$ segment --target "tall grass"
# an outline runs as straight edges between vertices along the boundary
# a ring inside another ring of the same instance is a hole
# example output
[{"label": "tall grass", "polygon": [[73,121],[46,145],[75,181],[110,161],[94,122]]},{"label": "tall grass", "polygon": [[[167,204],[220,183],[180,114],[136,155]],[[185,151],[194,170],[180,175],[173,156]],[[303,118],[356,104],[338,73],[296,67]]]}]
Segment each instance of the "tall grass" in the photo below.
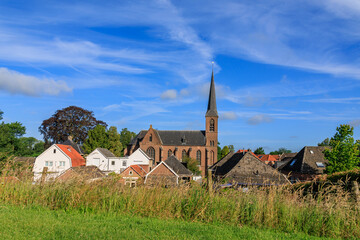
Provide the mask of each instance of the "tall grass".
[{"label": "tall grass", "polygon": [[2,171],[3,177],[0,178],[0,204],[7,204],[23,206],[40,206],[52,209],[68,211],[77,211],[88,214],[94,213],[113,214],[130,214],[140,216],[203,222],[237,225],[244,225],[281,230],[287,232],[302,232],[310,235],[321,236],[351,238],[360,238],[360,217],[359,208],[352,195],[342,187],[338,185],[327,184],[322,188],[317,186],[316,195],[309,190],[304,195],[303,188],[277,187],[251,187],[245,192],[241,190],[230,189],[213,192],[197,184],[179,187],[169,188],[140,186],[136,188],[129,188],[118,183],[117,179],[108,179],[101,181],[87,183],[78,179],[68,182],[55,182],[33,185],[30,179],[31,171],[26,166],[19,170],[22,176],[21,181],[8,180],[7,176],[17,174],[18,168],[8,168]]}]

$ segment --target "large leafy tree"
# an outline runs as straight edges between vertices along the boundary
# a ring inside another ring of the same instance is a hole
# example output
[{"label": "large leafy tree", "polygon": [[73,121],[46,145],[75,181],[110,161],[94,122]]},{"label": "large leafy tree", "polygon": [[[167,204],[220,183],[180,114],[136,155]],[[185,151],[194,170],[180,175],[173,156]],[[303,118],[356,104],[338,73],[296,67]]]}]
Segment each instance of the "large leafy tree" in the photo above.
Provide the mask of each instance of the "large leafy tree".
[{"label": "large leafy tree", "polygon": [[265,151],[264,151],[263,147],[258,147],[254,152],[254,154],[259,155],[265,155]]},{"label": "large leafy tree", "polygon": [[349,170],[357,168],[360,162],[359,155],[359,145],[360,145],[359,141],[355,141],[353,137],[353,127],[347,124],[343,124],[336,128],[337,132],[330,140],[329,145],[332,148],[324,150],[324,154],[325,158],[329,161],[326,167],[326,172],[331,173]]},{"label": "large leafy tree", "polygon": [[195,175],[200,175],[201,171],[199,169],[197,160],[194,159],[187,156],[183,158],[182,161],[186,163],[188,169]]},{"label": "large leafy tree", "polygon": [[122,151],[123,149],[122,144],[120,141],[120,135],[118,132],[116,127],[112,126],[107,131],[104,125],[98,125],[93,129],[88,131],[88,137],[85,141],[83,145],[84,150],[88,153],[90,153],[91,152],[97,148],[105,148],[111,151],[116,156],[122,156]]},{"label": "large leafy tree", "polygon": [[[123,151],[125,150],[125,149],[131,141],[132,138],[136,137],[136,133],[129,131],[127,128],[123,128],[120,133],[120,141],[123,147]],[[121,153],[123,154],[123,152]]]},{"label": "large leafy tree", "polygon": [[24,126],[20,123],[19,122],[7,123],[2,122],[0,125],[0,152],[4,152],[10,154],[14,154],[18,152],[20,148],[20,137],[24,135],[26,130]]},{"label": "large leafy tree", "polygon": [[44,120],[39,129],[40,133],[43,135],[44,139],[47,144],[52,143],[60,143],[67,140],[69,135],[73,136],[73,140],[81,145],[85,141],[89,130],[94,129],[98,125],[108,126],[105,122],[97,120],[94,116],[93,112],[84,109],[79,107],[73,106],[69,106],[69,107],[56,111],[54,115],[48,119]]}]

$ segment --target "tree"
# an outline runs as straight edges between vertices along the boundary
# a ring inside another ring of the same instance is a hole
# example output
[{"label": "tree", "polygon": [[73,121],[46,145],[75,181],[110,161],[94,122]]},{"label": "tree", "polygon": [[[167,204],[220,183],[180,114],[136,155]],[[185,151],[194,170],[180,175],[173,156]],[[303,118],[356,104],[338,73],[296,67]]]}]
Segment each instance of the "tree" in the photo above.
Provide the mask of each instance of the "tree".
[{"label": "tree", "polygon": [[106,150],[109,146],[108,133],[107,135],[106,127],[102,125],[97,125],[96,127],[88,132],[88,136],[85,141],[83,145],[83,150],[84,148],[85,152],[89,153],[96,149],[97,148],[106,148]]},{"label": "tree", "polygon": [[3,113],[0,109],[0,120],[4,119],[3,118],[2,116],[3,114]]},{"label": "tree", "polygon": [[228,146],[224,146],[222,150],[221,151],[221,159],[227,155],[230,151]]},{"label": "tree", "polygon": [[109,148],[108,148],[115,156],[119,157],[123,155],[123,146],[120,140],[120,135],[118,132],[116,127],[112,126],[111,126],[108,131],[108,144]]},{"label": "tree", "polygon": [[359,156],[359,145],[360,145],[359,141],[355,141],[353,137],[353,129],[350,125],[344,124],[337,127],[337,131],[335,135],[331,138],[329,144],[331,148],[324,150],[324,155],[328,162],[326,169],[326,173],[331,173],[343,171],[350,170],[357,168],[360,162]]},{"label": "tree", "polygon": [[195,175],[198,175],[202,172],[199,169],[197,160],[191,158],[187,156],[185,157],[181,160],[187,164],[187,168]]},{"label": "tree", "polygon": [[69,107],[56,111],[54,115],[48,119],[44,120],[39,128],[40,133],[43,135],[45,143],[49,144],[52,143],[60,143],[67,140],[69,135],[73,136],[73,140],[81,145],[85,141],[89,130],[94,129],[98,125],[102,125],[106,127],[107,125],[105,122],[97,120],[94,116],[93,112],[84,109],[79,107],[73,106],[69,106]]},{"label": "tree", "polygon": [[234,146],[232,145],[228,145],[229,150],[230,152],[234,152]]},{"label": "tree", "polygon": [[288,149],[284,148],[279,148],[278,150],[270,152],[270,155],[280,155],[284,153],[291,153],[292,151]]},{"label": "tree", "polygon": [[330,146],[330,140],[331,139],[327,138],[325,139],[320,143],[318,143],[318,146]]},{"label": "tree", "polygon": [[2,152],[10,154],[14,154],[19,151],[20,147],[20,142],[19,138],[25,134],[26,130],[26,128],[20,123],[19,122],[7,123],[2,122],[0,125],[0,152]]},{"label": "tree", "polygon": [[120,141],[123,147],[123,151],[125,150],[130,143],[133,138],[136,137],[136,133],[130,131],[126,128],[123,128],[120,133]]},{"label": "tree", "polygon": [[263,147],[258,147],[254,152],[254,154],[259,155],[265,155],[265,151],[264,151]]},{"label": "tree", "polygon": [[40,141],[33,137],[21,137],[19,140],[19,147],[17,152],[16,155],[19,156],[36,157],[40,155],[44,150],[44,142]]}]

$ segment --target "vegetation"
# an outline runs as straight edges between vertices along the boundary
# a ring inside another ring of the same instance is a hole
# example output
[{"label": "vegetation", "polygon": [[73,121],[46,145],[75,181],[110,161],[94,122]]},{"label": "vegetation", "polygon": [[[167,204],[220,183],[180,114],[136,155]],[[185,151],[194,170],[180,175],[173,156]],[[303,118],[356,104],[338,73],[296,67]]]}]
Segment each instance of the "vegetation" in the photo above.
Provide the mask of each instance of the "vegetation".
[{"label": "vegetation", "polygon": [[265,155],[265,151],[264,151],[263,147],[258,147],[254,152],[254,154],[259,155]]},{"label": "vegetation", "polygon": [[94,129],[98,125],[108,126],[105,122],[97,120],[94,116],[93,112],[84,109],[79,107],[73,106],[68,107],[57,111],[48,119],[44,120],[39,128],[40,133],[43,135],[46,144],[49,145],[52,143],[60,143],[67,140],[68,136],[72,136],[74,141],[79,144],[82,144],[85,140],[87,136],[89,130]]},{"label": "vegetation", "polygon": [[288,149],[284,148],[279,148],[278,150],[270,152],[270,155],[280,155],[284,153],[291,153],[292,151]]},{"label": "vegetation", "polygon": [[45,208],[38,207],[26,208],[8,205],[4,205],[0,207],[0,234],[3,239],[318,239],[315,237],[310,237],[304,234],[282,233],[274,231],[243,226],[243,227],[230,226],[222,224],[212,224],[190,223],[185,221],[150,218],[144,218],[130,215],[102,214],[86,214],[78,212],[67,213],[63,211],[52,211]]},{"label": "vegetation", "polygon": [[324,151],[325,158],[329,161],[326,167],[326,172],[329,173],[339,172],[353,169],[358,168],[360,162],[359,153],[359,148],[360,144],[359,141],[355,141],[353,137],[353,127],[349,125],[345,124],[337,127],[337,131],[335,135],[330,139],[329,145],[331,148]]},{"label": "vegetation", "polygon": [[125,149],[130,143],[133,138],[136,137],[137,134],[128,130],[127,128],[123,128],[120,133],[120,141],[122,144],[124,148]]},{"label": "vegetation", "polygon": [[235,151],[234,150],[234,146],[232,145],[230,145],[224,146],[221,150],[220,143],[218,143],[218,160],[222,159],[224,157],[231,152]]},{"label": "vegetation", "polygon": [[330,140],[331,139],[327,138],[325,139],[320,143],[318,143],[318,146],[330,146]]},{"label": "vegetation", "polygon": [[200,175],[201,171],[200,171],[198,166],[199,164],[197,160],[189,157],[187,156],[185,157],[183,157],[182,161],[186,163],[187,164],[187,168],[195,175]]}]

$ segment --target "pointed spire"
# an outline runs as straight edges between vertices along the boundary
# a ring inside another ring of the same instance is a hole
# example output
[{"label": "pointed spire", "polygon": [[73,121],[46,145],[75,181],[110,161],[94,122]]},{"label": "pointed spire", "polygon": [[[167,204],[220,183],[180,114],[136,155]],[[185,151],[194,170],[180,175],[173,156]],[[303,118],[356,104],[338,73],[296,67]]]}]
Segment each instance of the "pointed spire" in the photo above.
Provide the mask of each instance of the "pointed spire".
[{"label": "pointed spire", "polygon": [[216,102],[215,87],[214,78],[214,74],[212,70],[212,74],[210,88],[209,96],[208,105],[207,111],[205,117],[218,117]]}]

